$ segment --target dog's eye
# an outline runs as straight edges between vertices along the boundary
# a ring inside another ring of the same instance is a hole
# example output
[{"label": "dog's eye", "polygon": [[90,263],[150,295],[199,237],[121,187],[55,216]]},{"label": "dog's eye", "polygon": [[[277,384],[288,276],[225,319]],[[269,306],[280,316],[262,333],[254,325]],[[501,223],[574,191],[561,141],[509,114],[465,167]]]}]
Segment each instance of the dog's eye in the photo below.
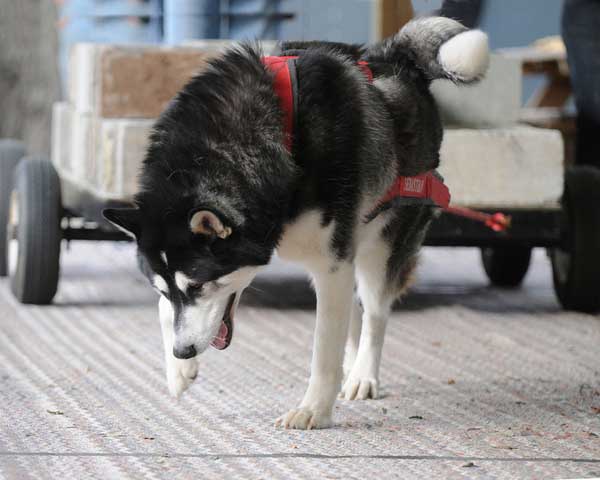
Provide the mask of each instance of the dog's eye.
[{"label": "dog's eye", "polygon": [[205,295],[209,295],[214,293],[222,287],[222,285],[217,281],[210,281],[205,283],[201,286],[202,292]]},{"label": "dog's eye", "polygon": [[195,295],[200,294],[203,288],[203,284],[201,283],[190,283],[187,288],[187,293],[190,294]]}]

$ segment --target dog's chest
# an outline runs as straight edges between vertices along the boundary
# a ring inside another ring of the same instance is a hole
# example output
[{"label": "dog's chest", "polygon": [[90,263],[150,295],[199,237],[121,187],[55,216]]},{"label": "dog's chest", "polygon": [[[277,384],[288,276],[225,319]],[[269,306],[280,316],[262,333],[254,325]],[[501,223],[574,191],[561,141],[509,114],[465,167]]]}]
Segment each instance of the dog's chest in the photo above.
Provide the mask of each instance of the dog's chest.
[{"label": "dog's chest", "polygon": [[315,210],[303,214],[292,223],[288,224],[285,228],[277,249],[277,254],[282,258],[301,263],[317,261],[330,257],[332,254],[330,246],[330,242],[333,229],[333,222],[324,227],[322,224],[322,217],[321,212]]}]

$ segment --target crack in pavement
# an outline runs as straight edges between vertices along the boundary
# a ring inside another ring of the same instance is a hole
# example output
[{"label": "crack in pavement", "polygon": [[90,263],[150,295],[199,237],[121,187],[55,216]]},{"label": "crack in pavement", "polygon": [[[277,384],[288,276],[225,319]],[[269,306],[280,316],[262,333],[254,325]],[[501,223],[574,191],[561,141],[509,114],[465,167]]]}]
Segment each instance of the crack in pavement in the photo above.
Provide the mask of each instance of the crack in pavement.
[{"label": "crack in pavement", "polygon": [[331,459],[335,460],[346,459],[407,460],[450,461],[506,462],[554,462],[591,463],[600,463],[600,458],[539,457],[483,457],[467,456],[463,457],[457,456],[413,455],[336,455],[301,453],[276,453],[254,454],[205,454],[183,453],[137,452],[52,452],[38,451],[30,452],[0,451],[0,457],[17,456],[38,457],[140,457],[183,458],[228,459],[273,459],[292,458],[315,459]]}]

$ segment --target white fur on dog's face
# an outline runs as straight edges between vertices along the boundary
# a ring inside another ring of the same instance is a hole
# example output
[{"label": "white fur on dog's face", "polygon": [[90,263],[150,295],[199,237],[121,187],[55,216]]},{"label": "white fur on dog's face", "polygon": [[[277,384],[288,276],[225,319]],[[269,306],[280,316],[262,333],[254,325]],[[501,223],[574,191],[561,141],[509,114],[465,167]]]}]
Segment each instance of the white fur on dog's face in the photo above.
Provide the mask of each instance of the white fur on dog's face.
[{"label": "white fur on dog's face", "polygon": [[[202,285],[201,292],[193,304],[184,306],[178,317],[178,321],[173,324],[174,332],[173,347],[175,351],[180,351],[193,345],[198,354],[206,350],[218,333],[231,295],[236,293],[236,299],[232,309],[235,310],[242,292],[252,280],[258,271],[258,267],[243,267],[229,274]],[[181,292],[186,293],[189,288],[195,284],[195,280],[180,272],[175,272],[174,276],[175,284]],[[162,282],[155,280],[155,284],[161,291]],[[176,310],[175,305],[172,310]]]},{"label": "white fur on dog's face", "polygon": [[160,293],[166,296],[168,296],[169,292],[169,288],[167,283],[165,279],[161,276],[157,274],[155,274],[152,280],[153,285],[158,291]]}]

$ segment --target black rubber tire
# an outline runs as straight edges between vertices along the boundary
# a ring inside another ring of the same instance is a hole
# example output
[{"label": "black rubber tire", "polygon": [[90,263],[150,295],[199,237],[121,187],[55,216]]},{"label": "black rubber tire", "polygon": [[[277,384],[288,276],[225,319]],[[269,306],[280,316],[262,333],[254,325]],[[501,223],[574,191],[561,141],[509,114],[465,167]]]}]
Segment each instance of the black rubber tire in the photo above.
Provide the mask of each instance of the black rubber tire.
[{"label": "black rubber tire", "polygon": [[0,139],[0,277],[7,276],[6,249],[6,228],[8,217],[8,208],[10,195],[13,185],[14,170],[19,161],[26,155],[26,149],[23,143],[16,140],[8,139]]},{"label": "black rubber tire", "polygon": [[593,167],[578,166],[568,169],[565,175],[565,185],[562,203],[564,215],[563,230],[563,247],[549,250],[553,272],[554,290],[564,309],[592,313],[600,312],[600,170]]},{"label": "black rubber tire", "polygon": [[531,247],[526,247],[517,246],[513,247],[503,247],[481,248],[481,256],[484,269],[489,279],[493,285],[508,288],[515,288],[520,286],[529,268],[531,257]]},{"label": "black rubber tire", "polygon": [[9,271],[12,292],[20,302],[30,304],[47,304],[51,302],[57,290],[59,277],[60,248],[62,235],[61,228],[62,211],[60,181],[55,169],[49,161],[40,158],[26,157],[20,163],[15,172],[13,196],[17,199],[18,223],[15,236],[18,246],[18,254],[14,271]]}]

